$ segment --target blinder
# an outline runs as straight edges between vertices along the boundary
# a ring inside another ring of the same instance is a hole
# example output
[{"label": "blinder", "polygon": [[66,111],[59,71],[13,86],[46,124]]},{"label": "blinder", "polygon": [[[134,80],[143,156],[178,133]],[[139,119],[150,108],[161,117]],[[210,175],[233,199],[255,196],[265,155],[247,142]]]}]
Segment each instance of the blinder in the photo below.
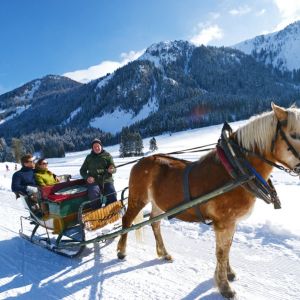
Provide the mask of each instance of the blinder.
[{"label": "blinder", "polygon": [[[282,120],[284,121],[279,121],[277,122],[276,131],[275,135],[272,141],[271,148],[271,152],[273,153],[275,145],[275,143],[277,139],[279,134],[280,134],[281,138],[284,140],[288,147],[288,151],[291,151],[294,156],[299,160],[300,160],[300,155],[297,151],[289,141],[286,136],[286,135],[282,129],[282,126],[286,126],[287,124],[287,120]],[[300,175],[300,163],[293,169],[291,169],[293,172],[299,175]]]}]

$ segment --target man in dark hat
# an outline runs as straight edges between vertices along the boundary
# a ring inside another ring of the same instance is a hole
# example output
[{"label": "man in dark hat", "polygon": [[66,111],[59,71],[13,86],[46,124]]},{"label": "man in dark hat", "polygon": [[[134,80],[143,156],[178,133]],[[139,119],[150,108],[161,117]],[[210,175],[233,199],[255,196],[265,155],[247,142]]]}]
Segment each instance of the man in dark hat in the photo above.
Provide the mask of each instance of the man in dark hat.
[{"label": "man in dark hat", "polygon": [[89,199],[92,200],[101,199],[101,195],[107,196],[104,198],[107,202],[100,204],[105,205],[112,203],[117,200],[115,188],[114,187],[112,174],[116,172],[115,165],[112,156],[108,152],[103,149],[102,144],[100,139],[94,139],[91,145],[92,149],[91,153],[87,155],[82,166],[81,165],[80,172],[81,176],[87,181],[88,185],[88,191]]}]

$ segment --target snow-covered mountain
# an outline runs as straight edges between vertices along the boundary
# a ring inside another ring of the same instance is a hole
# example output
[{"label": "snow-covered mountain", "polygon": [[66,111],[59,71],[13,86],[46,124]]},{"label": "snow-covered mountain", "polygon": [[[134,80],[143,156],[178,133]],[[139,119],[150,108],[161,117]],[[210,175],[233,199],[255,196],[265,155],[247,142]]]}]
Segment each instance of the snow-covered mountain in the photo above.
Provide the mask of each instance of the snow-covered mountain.
[{"label": "snow-covered mountain", "polygon": [[187,73],[188,69],[189,61],[193,52],[196,47],[192,44],[186,41],[179,40],[181,41],[172,41],[174,42],[169,41],[157,43],[152,45],[146,50],[144,54],[139,57],[138,60],[143,61],[149,61],[153,63],[158,69],[162,70],[170,64],[177,62],[182,59],[185,63],[185,67],[184,69]]},{"label": "snow-covered mountain", "polygon": [[[80,84],[69,80],[68,86],[57,90],[55,85],[47,84],[44,94],[39,93],[42,83],[37,82],[29,83],[29,87],[13,91],[0,96],[0,133],[7,141],[14,137],[26,139],[29,135],[27,144],[35,144],[38,134],[51,133],[47,137],[48,142],[53,139],[53,144],[57,143],[58,136],[62,137],[62,148],[69,144],[68,149],[80,150],[85,145],[89,144],[90,135],[86,136],[87,131],[94,130],[107,142],[115,143],[120,139],[117,135],[126,126],[131,132],[138,131],[143,136],[151,136],[166,132],[174,132],[189,128],[201,127],[228,121],[244,119],[255,113],[269,109],[271,99],[284,106],[288,106],[296,101],[300,102],[300,81],[274,70],[255,60],[252,56],[232,48],[195,46],[186,41],[159,42],[151,45],[139,59],[131,62],[112,73],[86,84]],[[16,101],[25,101],[27,106],[20,107]],[[8,103],[15,112],[8,115],[9,110]],[[36,145],[33,150],[40,151]]]},{"label": "snow-covered mountain", "polygon": [[274,33],[263,35],[258,36],[252,39],[247,40],[233,46],[233,48],[238,49],[247,54],[252,55],[259,61],[271,66],[278,68],[282,71],[286,71],[287,70],[291,71],[300,69],[300,20],[289,25],[282,30]]},{"label": "snow-covered mountain", "polygon": [[54,94],[59,94],[67,91],[73,88],[81,85],[81,84],[66,77],[55,75],[48,75],[42,78],[33,80],[23,85],[22,86],[4,94],[0,95],[0,124],[4,123],[18,116],[30,107],[33,102],[39,99],[47,97]]}]

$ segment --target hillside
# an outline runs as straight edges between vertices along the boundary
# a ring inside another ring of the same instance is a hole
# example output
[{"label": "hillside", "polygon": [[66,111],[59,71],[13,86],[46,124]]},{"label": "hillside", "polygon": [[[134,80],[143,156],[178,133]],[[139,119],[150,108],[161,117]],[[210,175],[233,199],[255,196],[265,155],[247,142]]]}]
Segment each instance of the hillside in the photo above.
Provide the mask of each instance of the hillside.
[{"label": "hillside", "polygon": [[[21,139],[27,151],[42,151],[47,147],[54,148],[56,143],[61,152],[86,149],[91,139],[96,136],[101,137],[107,145],[119,142],[122,129],[128,126],[130,131],[137,131],[143,136],[152,136],[167,132],[176,132],[184,129],[201,127],[228,121],[240,120],[268,109],[272,100],[284,107],[300,103],[300,80],[297,76],[297,71],[282,70],[278,64],[273,65],[262,59],[258,59],[259,53],[248,50],[248,54],[236,49],[220,47],[197,47],[186,41],[159,42],[151,45],[140,58],[118,69],[114,72],[86,84],[80,84],[63,77],[48,76],[41,80],[31,82],[18,89],[0,96],[0,135],[10,147],[12,137]],[[259,45],[258,41],[265,40],[258,48],[275,58],[271,45],[276,36],[277,46],[276,51],[290,49],[298,49],[299,29],[299,21],[269,37],[257,37],[257,42],[251,44]],[[287,52],[294,61],[294,66],[297,67],[297,56],[293,56],[293,52]],[[241,46],[241,50],[247,51]]]},{"label": "hillside", "polygon": [[0,95],[0,125],[12,119],[15,119],[23,112],[31,107],[35,107],[45,99],[56,97],[61,94],[65,94],[74,88],[79,86],[82,84],[65,77],[54,75],[49,75],[39,79],[33,80],[12,91],[8,92],[4,94]]},{"label": "hillside", "polygon": [[247,40],[233,46],[232,47],[240,50],[247,54],[252,55],[258,61],[262,62],[267,65],[270,65],[282,71],[291,71],[295,72],[294,76],[296,76],[299,81],[300,69],[300,20],[291,24],[282,30],[274,33],[263,35],[258,36],[252,39]]},{"label": "hillside", "polygon": [[[139,129],[143,134],[155,134],[165,131],[175,131],[186,128],[197,127],[216,123],[225,119],[232,120],[243,118],[256,111],[260,111],[267,108],[271,99],[275,99],[280,103],[286,105],[299,96],[298,87],[279,76],[272,73],[268,68],[257,62],[250,56],[229,48],[203,47],[195,47],[185,42],[175,42],[152,45],[140,59],[130,63],[111,74],[87,84],[58,93],[53,93],[39,97],[39,101],[32,101],[31,107],[14,118],[0,124],[0,134],[7,138],[14,136],[19,137],[31,133],[35,130],[43,131],[60,127],[78,127],[82,129],[90,127],[106,128],[108,132],[120,132],[123,126],[128,126],[138,121],[135,127]],[[114,120],[122,117],[125,122],[118,127],[107,128],[104,121],[108,119]],[[147,114],[142,113],[148,108]]]}]

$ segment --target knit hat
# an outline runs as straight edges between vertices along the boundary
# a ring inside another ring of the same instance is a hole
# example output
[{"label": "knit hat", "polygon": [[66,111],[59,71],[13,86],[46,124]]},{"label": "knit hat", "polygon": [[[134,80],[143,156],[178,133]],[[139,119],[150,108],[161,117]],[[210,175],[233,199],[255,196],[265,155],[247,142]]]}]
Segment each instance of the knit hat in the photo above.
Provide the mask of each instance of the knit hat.
[{"label": "knit hat", "polygon": [[97,143],[101,145],[102,147],[102,143],[100,139],[95,138],[92,142],[91,145],[92,148],[94,144]]}]

